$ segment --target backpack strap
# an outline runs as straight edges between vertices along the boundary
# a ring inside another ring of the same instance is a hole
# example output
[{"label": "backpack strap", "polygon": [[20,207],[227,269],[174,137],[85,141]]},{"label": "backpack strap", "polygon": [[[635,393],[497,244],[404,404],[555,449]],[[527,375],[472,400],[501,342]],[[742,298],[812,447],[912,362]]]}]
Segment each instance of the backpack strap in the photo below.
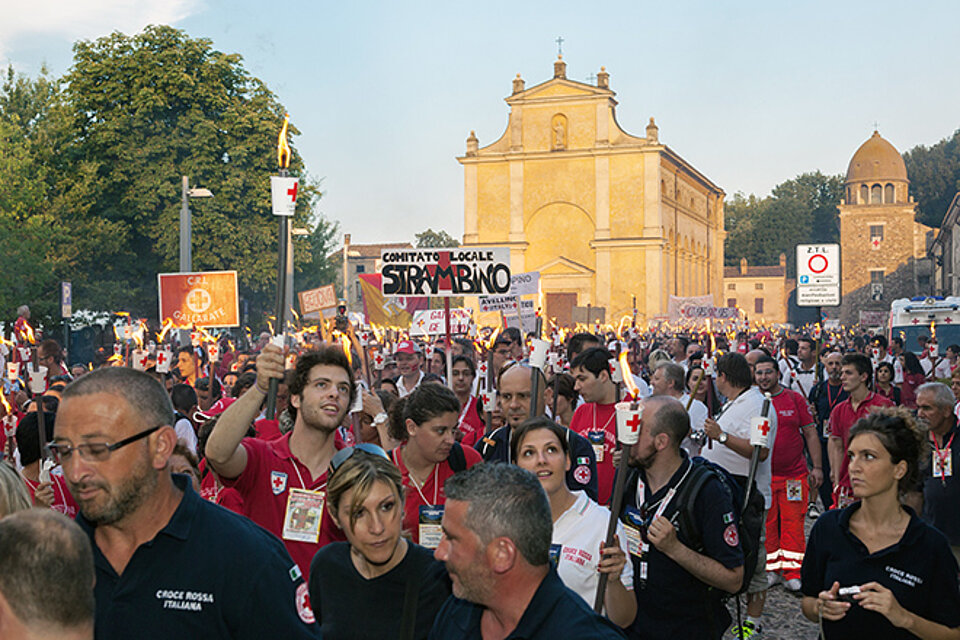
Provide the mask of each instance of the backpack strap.
[{"label": "backpack strap", "polygon": [[707,466],[691,461],[690,477],[686,479],[680,487],[674,501],[678,508],[679,535],[687,546],[696,551],[701,551],[703,547],[702,540],[702,533],[699,529],[695,512],[695,500],[704,486],[716,473]]}]

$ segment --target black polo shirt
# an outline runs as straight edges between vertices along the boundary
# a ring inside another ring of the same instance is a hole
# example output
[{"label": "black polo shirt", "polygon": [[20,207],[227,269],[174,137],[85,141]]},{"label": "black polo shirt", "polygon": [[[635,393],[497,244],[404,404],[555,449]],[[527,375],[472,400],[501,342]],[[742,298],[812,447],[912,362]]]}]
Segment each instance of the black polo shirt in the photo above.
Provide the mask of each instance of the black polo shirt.
[{"label": "black polo shirt", "polygon": [[841,384],[831,385],[828,379],[822,381],[811,389],[808,395],[808,400],[813,404],[816,413],[815,418],[817,422],[820,437],[824,440],[823,427],[824,420],[828,419],[834,407],[848,398],[847,392],[843,389]]},{"label": "black polo shirt", "polygon": [[173,475],[174,484],[185,493],[167,525],[150,541],[137,548],[122,574],[118,575],[97,546],[94,537],[95,527],[78,514],[77,521],[91,539],[96,571],[95,599],[96,603],[95,636],[98,640],[201,638],[205,640],[278,638],[293,639],[318,638],[320,633],[308,607],[307,585],[279,539],[245,518],[200,498],[193,490],[186,476]]},{"label": "black polo shirt", "polygon": [[[565,428],[571,464],[570,468],[565,477],[568,488],[572,491],[585,491],[590,498],[596,502],[598,498],[598,486],[596,457],[593,447],[587,439],[572,430]],[[508,424],[481,438],[473,445],[486,462],[502,462],[511,463],[511,444],[512,430]]]},{"label": "black polo shirt", "polygon": [[[871,554],[864,545],[849,529],[850,517],[861,506],[858,502],[841,510],[831,510],[818,517],[808,540],[802,567],[802,594],[815,598],[837,582],[843,587],[858,586],[873,581],[891,590],[898,603],[905,609],[923,618],[952,628],[960,625],[960,592],[957,563],[943,534],[925,523],[909,508],[904,506],[911,518],[903,537],[896,544]],[[824,637],[848,640],[894,640],[916,638],[912,633],[895,627],[883,616],[854,604],[840,621],[823,621]]]},{"label": "black polo shirt", "polygon": [[960,430],[954,419],[954,425],[944,437],[937,439],[939,447],[944,448],[949,442],[951,475],[937,478],[932,477],[933,456],[937,455],[931,443],[930,450],[923,459],[920,467],[923,496],[923,520],[944,533],[952,546],[960,546],[960,434]]},{"label": "black polo shirt", "polygon": [[[634,570],[634,592],[638,605],[637,617],[628,629],[628,637],[647,639],[676,638],[719,639],[732,620],[721,600],[723,592],[709,587],[650,543],[642,558],[629,554]],[[730,569],[743,566],[744,562],[731,496],[718,478],[711,477],[694,498],[693,512],[702,538],[699,542],[686,539],[686,534],[679,528],[677,514],[682,506],[672,500],[662,513],[678,527],[677,535],[681,542]],[[683,462],[665,486],[651,495],[643,469],[635,469],[626,477],[623,509],[620,516],[625,526],[632,524],[626,513],[630,509],[655,512],[672,488],[679,488],[692,464],[685,452],[681,452]],[[639,480],[644,483],[643,495],[638,495]],[[644,561],[646,565],[646,579],[642,580]]]},{"label": "black polo shirt", "polygon": [[[565,586],[556,572],[555,566],[550,562],[548,573],[540,584],[515,629],[507,636],[506,640],[559,640],[563,638],[599,640],[624,638],[622,631],[606,618],[595,613],[579,595]],[[481,619],[484,610],[483,606],[451,596],[440,610],[429,636],[429,640],[482,640]]]}]

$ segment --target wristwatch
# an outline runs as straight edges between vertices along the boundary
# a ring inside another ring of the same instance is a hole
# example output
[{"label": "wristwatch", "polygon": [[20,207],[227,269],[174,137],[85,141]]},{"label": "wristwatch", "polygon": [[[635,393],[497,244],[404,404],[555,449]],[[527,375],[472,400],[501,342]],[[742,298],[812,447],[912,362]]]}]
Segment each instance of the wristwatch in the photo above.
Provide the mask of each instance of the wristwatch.
[{"label": "wristwatch", "polygon": [[717,441],[721,444],[725,444],[727,441],[728,437],[728,433],[724,431],[721,431],[719,436],[717,437]]},{"label": "wristwatch", "polygon": [[384,423],[388,420],[388,416],[385,412],[381,412],[373,417],[372,425],[376,427]]}]

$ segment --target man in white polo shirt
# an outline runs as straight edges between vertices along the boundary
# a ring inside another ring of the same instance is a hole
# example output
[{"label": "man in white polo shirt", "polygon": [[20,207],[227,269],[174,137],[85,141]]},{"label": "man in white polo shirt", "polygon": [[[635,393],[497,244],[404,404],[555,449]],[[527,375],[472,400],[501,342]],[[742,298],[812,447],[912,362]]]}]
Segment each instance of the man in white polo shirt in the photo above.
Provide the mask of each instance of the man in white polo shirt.
[{"label": "man in white polo shirt", "polygon": [[395,351],[395,359],[400,375],[396,380],[399,396],[404,397],[416,389],[423,380],[424,374],[421,368],[421,351],[418,345],[409,339],[398,342]]},{"label": "man in white polo shirt", "polygon": [[[703,457],[723,467],[746,486],[753,448],[750,444],[751,418],[761,415],[764,397],[757,387],[753,386],[753,377],[750,366],[745,357],[737,353],[727,353],[717,361],[716,389],[729,400],[715,420],[708,417],[704,424],[704,429],[711,442],[700,452]],[[743,622],[743,635],[747,638],[761,631],[761,619],[767,586],[765,566],[767,553],[761,548],[755,568],[745,567],[745,571],[753,570],[754,576],[748,589],[747,617]],[[764,496],[765,509],[769,510],[772,500],[771,481],[772,481],[770,448],[761,448],[760,461],[755,478],[757,490]],[[772,408],[768,413],[770,425],[769,442],[776,442],[776,413]],[[761,544],[765,538],[761,532]]]}]

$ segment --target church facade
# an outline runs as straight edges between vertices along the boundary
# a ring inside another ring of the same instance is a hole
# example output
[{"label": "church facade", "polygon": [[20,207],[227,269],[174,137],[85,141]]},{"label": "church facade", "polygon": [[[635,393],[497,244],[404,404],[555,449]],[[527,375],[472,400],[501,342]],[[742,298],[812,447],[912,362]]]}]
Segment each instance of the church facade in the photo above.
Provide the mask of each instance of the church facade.
[{"label": "church facade", "polygon": [[909,193],[909,180],[903,158],[893,145],[876,132],[860,146],[851,159],[846,173],[844,198],[839,206],[841,253],[841,295],[840,319],[845,325],[860,322],[860,312],[889,312],[891,300],[932,294],[931,261],[926,258],[928,237],[932,240],[933,229],[915,221],[916,205]]},{"label": "church facade", "polygon": [[713,295],[714,305],[723,306],[724,191],[660,140],[658,127],[651,117],[643,138],[626,133],[617,122],[615,93],[609,88],[609,75],[602,67],[594,85],[567,79],[565,62],[558,56],[552,78],[528,89],[518,74],[507,102],[510,108],[507,128],[498,140],[481,147],[473,131],[467,139],[466,155],[457,158],[465,169],[464,246],[509,246],[512,272],[540,271],[547,316],[569,326],[576,307],[603,307],[607,322],[615,323],[632,312],[635,297],[640,322],[666,317],[669,296]]}]

